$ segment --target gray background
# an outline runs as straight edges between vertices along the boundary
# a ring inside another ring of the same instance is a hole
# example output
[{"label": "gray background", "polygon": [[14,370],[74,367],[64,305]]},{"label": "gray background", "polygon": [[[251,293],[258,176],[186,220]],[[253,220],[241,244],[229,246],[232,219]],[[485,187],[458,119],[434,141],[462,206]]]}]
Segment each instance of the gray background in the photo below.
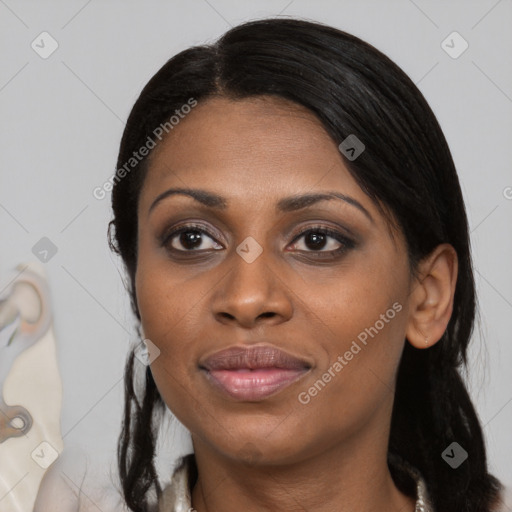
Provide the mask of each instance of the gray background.
[{"label": "gray background", "polygon": [[[279,1],[237,2],[233,0],[143,1],[28,1],[0,0],[0,105],[2,150],[0,154],[0,211],[2,243],[0,277],[20,263],[33,259],[32,246],[45,235],[57,246],[58,251],[45,265],[53,295],[59,363],[63,384],[62,430],[66,447],[79,446],[87,452],[93,464],[103,467],[113,460],[123,401],[122,373],[127,349],[135,340],[134,324],[120,275],[121,263],[107,249],[106,229],[110,216],[110,194],[101,201],[92,196],[93,187],[101,186],[114,171],[119,142],[127,115],[142,87],[169,57],[191,45],[210,42],[241,21],[280,14],[323,21],[362,38],[388,55],[410,76],[426,97],[441,124],[457,166],[467,204],[482,317],[481,328],[476,330],[471,355],[471,392],[485,428],[492,471],[508,485],[512,484],[512,377],[512,269],[512,175],[510,167],[512,157],[512,4],[511,0],[450,1]],[[440,43],[455,30],[469,43],[469,48],[457,59],[450,58]],[[60,47],[44,60],[30,46],[43,30],[49,32]],[[170,457],[189,448],[170,432],[160,464],[164,472],[170,473]]]}]

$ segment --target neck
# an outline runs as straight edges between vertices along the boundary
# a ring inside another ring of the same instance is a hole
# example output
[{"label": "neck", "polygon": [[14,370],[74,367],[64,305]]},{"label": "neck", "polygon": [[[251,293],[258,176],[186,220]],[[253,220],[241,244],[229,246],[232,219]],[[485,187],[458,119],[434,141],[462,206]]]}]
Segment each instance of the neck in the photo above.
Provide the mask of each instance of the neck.
[{"label": "neck", "polygon": [[363,439],[360,433],[353,437],[310,458],[285,464],[246,463],[223,456],[193,436],[193,441],[198,473],[198,478],[192,492],[192,506],[198,512],[233,512],[241,510],[252,512],[272,510],[330,512],[375,512],[385,510],[391,512],[414,512],[416,500],[401,493],[394,484],[387,463],[387,435],[376,443],[374,439]]}]

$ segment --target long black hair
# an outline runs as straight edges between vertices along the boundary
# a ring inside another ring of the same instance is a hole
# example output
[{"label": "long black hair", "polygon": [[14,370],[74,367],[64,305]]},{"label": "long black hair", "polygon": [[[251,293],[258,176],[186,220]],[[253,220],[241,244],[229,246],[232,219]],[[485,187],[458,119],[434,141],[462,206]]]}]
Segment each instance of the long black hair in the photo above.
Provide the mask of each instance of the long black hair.
[{"label": "long black hair", "polygon": [[[142,91],[129,116],[120,146],[117,169],[125,168],[133,154],[155,136],[155,130],[191,99],[198,101],[218,95],[233,99],[262,95],[284,98],[305,106],[317,116],[337,145],[352,133],[365,144],[366,150],[355,160],[344,159],[347,167],[364,192],[380,207],[389,212],[405,236],[411,270],[440,243],[450,243],[457,252],[459,267],[452,315],[441,341],[428,349],[419,351],[406,342],[398,370],[388,452],[398,455],[420,471],[424,478],[436,512],[487,512],[498,495],[501,483],[488,472],[482,428],[460,373],[467,364],[467,349],[472,333],[476,310],[476,303],[467,220],[461,189],[450,150],[435,116],[420,91],[398,66],[373,46],[350,34],[320,23],[294,19],[274,18],[248,22],[231,29],[214,44],[188,48],[170,59],[151,79]],[[164,405],[148,366],[140,401],[133,385],[134,352],[128,356],[125,373],[125,414],[118,447],[118,462],[124,498],[134,512],[148,510],[150,494],[160,498],[161,490],[155,466],[155,448],[158,431],[158,419]],[[148,166],[148,156],[124,173],[116,173],[112,195],[113,219],[109,226],[109,245],[122,257],[127,274],[133,312],[140,322],[135,292],[135,274],[137,262],[137,202]],[[468,451],[468,459],[456,469],[451,468],[440,455],[454,441]],[[402,475],[392,469],[395,484],[409,494],[413,492]]]}]

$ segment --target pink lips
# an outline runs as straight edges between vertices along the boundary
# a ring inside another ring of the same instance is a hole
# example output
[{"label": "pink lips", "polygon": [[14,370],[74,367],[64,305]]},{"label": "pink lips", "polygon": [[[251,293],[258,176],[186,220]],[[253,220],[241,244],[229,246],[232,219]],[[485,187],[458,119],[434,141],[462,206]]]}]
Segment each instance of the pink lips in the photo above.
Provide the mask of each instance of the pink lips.
[{"label": "pink lips", "polygon": [[208,379],[214,386],[230,396],[239,400],[252,401],[263,399],[283,389],[299,379],[312,368],[309,363],[268,345],[246,347],[233,347],[216,353],[206,359],[200,366],[205,372]]}]

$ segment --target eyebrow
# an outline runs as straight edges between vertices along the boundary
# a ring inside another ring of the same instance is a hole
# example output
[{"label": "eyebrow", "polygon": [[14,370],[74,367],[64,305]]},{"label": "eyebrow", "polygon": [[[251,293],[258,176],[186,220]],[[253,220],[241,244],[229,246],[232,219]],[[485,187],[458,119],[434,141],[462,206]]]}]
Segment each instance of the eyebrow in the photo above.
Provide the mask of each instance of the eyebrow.
[{"label": "eyebrow", "polygon": [[[371,215],[365,207],[359,202],[351,197],[336,191],[327,191],[323,192],[291,196],[279,200],[276,205],[276,211],[285,213],[300,210],[321,201],[337,199],[341,200],[357,208],[373,223],[374,221]],[[226,210],[228,207],[228,202],[226,198],[211,192],[202,189],[180,188],[171,188],[158,195],[151,205],[148,211],[148,216],[160,201],[177,194],[188,196],[208,207],[220,210]]]}]

